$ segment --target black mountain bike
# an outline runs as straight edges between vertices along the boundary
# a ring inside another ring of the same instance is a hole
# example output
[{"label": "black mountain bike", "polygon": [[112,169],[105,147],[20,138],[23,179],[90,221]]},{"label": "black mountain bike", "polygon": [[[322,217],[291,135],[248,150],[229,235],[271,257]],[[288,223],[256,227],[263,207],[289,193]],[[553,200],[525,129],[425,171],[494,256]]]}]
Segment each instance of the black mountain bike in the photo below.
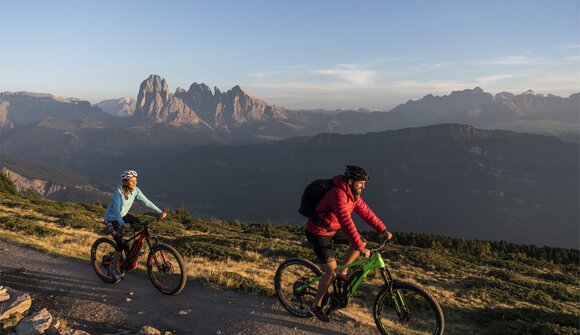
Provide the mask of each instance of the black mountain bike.
[{"label": "black mountain bike", "polygon": [[[370,271],[378,269],[384,282],[373,303],[373,317],[377,327],[382,335],[409,334],[421,334],[442,335],[444,331],[444,317],[442,309],[434,297],[423,288],[415,284],[394,280],[389,269],[385,265],[380,252],[389,242],[385,241],[380,247],[371,250],[371,256],[367,259],[361,258],[350,264],[338,267],[337,273],[346,268],[360,267],[351,274],[344,283],[339,278],[333,282],[331,292],[326,295],[323,300],[323,306],[327,315],[333,311],[347,306],[350,298],[355,292]],[[283,306],[292,314],[299,317],[312,317],[309,308],[313,301],[317,291],[318,283],[322,278],[323,273],[319,267],[310,261],[299,258],[291,258],[283,262],[277,269],[274,280],[276,295]]]},{"label": "black mountain bike", "polygon": [[[149,251],[147,258],[146,265],[148,276],[155,287],[164,294],[171,295],[175,295],[182,291],[186,283],[187,271],[182,257],[177,250],[170,246],[159,242],[157,237],[154,236],[150,226],[153,222],[145,222],[145,223],[133,226],[135,235],[124,241],[122,256],[120,262],[120,268],[123,275],[127,271],[137,269],[139,257],[143,254],[142,249],[144,243],[147,243]],[[111,273],[113,257],[115,250],[116,243],[110,238],[106,237],[101,237],[94,242],[91,249],[91,264],[98,277],[107,283],[113,284],[120,281],[114,278]]]}]

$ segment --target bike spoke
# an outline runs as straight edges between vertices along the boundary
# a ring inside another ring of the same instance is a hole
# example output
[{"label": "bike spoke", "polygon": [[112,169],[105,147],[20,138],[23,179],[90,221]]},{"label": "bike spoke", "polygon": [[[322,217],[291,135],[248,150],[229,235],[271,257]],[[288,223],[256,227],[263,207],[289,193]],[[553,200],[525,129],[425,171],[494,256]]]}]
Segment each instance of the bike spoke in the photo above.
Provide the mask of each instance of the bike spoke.
[{"label": "bike spoke", "polygon": [[116,281],[112,276],[111,271],[113,256],[115,249],[115,244],[113,241],[106,239],[101,239],[96,241],[91,250],[91,261],[93,268],[99,277],[105,282],[112,283]]},{"label": "bike spoke", "polygon": [[169,294],[175,294],[179,292],[185,284],[185,269],[180,256],[175,250],[167,246],[166,246],[152,250],[148,258],[147,268],[151,280],[157,289],[158,288],[162,293]]},{"label": "bike spoke", "polygon": [[321,275],[315,271],[316,267],[312,264],[301,260],[298,261],[284,264],[278,269],[275,280],[276,293],[280,301],[287,310],[296,316],[307,317],[311,316],[309,309],[314,300],[317,289],[318,283],[315,279]]},{"label": "bike spoke", "polygon": [[393,290],[393,295],[391,296],[388,290],[384,290],[383,296],[377,299],[378,306],[375,306],[375,320],[379,328],[383,334],[396,335],[416,335],[439,334],[442,330],[442,315],[439,307],[437,306],[432,297],[427,294],[420,288],[415,285],[409,284],[401,284]]}]

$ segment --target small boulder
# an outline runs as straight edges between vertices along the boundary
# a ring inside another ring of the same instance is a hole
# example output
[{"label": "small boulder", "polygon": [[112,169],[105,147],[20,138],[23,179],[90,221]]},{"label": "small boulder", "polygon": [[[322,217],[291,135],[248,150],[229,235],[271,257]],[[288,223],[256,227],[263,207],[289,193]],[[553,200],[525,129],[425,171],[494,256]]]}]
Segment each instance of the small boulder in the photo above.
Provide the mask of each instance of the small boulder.
[{"label": "small boulder", "polygon": [[155,328],[154,328],[150,326],[143,326],[139,332],[138,331],[137,335],[161,335],[161,332]]},{"label": "small boulder", "polygon": [[44,334],[47,329],[53,324],[53,318],[46,308],[43,309],[23,319],[16,327],[16,333],[19,335],[37,335]]},{"label": "small boulder", "polygon": [[29,294],[18,291],[8,288],[7,292],[11,298],[3,303],[3,308],[0,312],[0,321],[10,318],[16,314],[24,315],[29,310],[32,304],[32,300]]},{"label": "small boulder", "polygon": [[67,328],[68,329],[61,330],[59,331],[59,335],[90,335],[90,333],[88,333],[82,330],[78,330]]}]

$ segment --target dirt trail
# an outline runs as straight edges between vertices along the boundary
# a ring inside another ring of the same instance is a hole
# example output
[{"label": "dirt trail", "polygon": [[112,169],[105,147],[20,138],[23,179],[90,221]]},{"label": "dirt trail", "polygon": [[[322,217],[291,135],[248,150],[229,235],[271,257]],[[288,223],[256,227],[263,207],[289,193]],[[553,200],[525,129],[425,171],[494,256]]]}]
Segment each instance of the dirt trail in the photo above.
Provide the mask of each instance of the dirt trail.
[{"label": "dirt trail", "polygon": [[115,285],[105,284],[94,273],[89,263],[73,259],[58,257],[30,248],[13,244],[0,239],[0,284],[31,293],[33,297],[33,310],[44,307],[76,328],[85,330],[92,334],[133,334],[143,325],[149,325],[159,329],[171,331],[175,334],[238,334],[249,335],[274,334],[278,335],[291,334],[378,334],[376,329],[335,314],[331,323],[325,324],[312,318],[304,319],[293,317],[280,306],[275,298],[243,294],[188,284],[178,296],[165,296],[157,291],[143,272],[129,272],[123,281]]}]

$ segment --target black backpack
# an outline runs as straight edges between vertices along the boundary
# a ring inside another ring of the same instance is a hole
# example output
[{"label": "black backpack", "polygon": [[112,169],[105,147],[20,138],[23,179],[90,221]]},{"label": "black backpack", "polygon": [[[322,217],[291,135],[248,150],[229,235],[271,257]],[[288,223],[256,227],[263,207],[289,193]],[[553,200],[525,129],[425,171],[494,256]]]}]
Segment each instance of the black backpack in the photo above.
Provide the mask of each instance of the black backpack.
[{"label": "black backpack", "polygon": [[318,204],[326,193],[330,190],[336,186],[331,179],[318,179],[309,184],[305,189],[302,195],[299,209],[299,213],[306,217],[310,218],[313,223],[319,226],[322,224],[322,219],[319,214],[316,210]]}]

